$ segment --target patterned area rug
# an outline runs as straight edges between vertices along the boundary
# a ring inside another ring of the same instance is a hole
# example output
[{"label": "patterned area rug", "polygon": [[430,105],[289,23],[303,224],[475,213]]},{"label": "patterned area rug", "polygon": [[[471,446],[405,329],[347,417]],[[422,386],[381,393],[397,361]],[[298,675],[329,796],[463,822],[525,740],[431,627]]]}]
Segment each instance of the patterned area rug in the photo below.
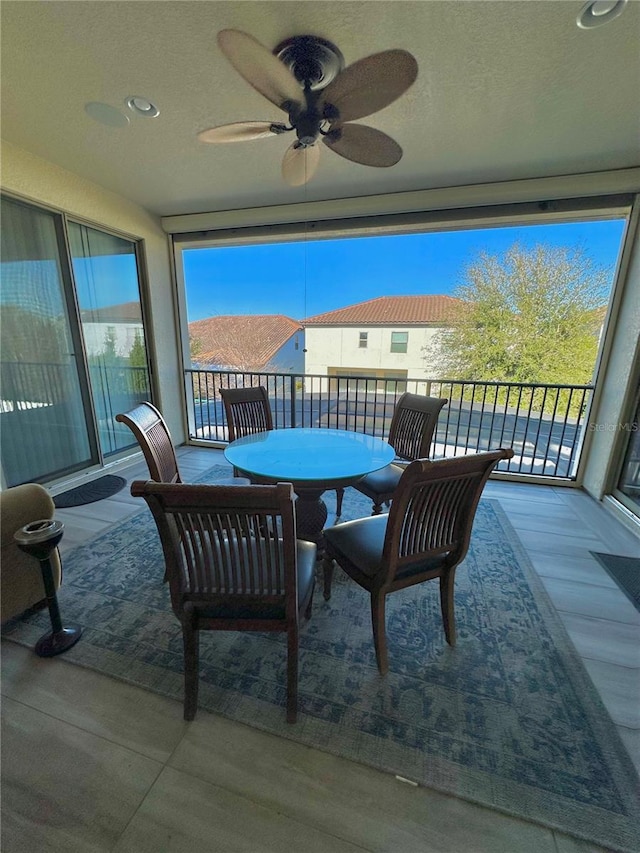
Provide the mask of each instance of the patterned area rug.
[{"label": "patterned area rug", "polygon": [[[367,594],[336,570],[331,602],[326,603],[317,588],[312,619],[301,630],[298,724],[285,723],[285,635],[211,632],[201,634],[200,707],[238,721],[397,774],[428,786],[617,850],[640,850],[637,796],[638,778],[616,731],[498,502],[482,499],[476,520],[470,553],[458,571],[455,591],[458,637],[456,649],[446,646],[441,623],[437,582],[427,583],[389,596],[387,617],[390,673],[382,679],[376,667]],[[176,715],[182,715],[182,645],[180,627],[170,609],[160,546],[151,514],[146,509],[66,555],[59,599],[64,620],[84,626],[82,639],[64,658],[177,699]],[[48,627],[48,615],[39,613],[13,626],[8,638],[30,646]],[[353,489],[346,489],[343,519],[369,515],[370,503]],[[224,474],[218,465],[201,479],[206,482]],[[335,491],[324,495],[330,512],[335,511]]]}]

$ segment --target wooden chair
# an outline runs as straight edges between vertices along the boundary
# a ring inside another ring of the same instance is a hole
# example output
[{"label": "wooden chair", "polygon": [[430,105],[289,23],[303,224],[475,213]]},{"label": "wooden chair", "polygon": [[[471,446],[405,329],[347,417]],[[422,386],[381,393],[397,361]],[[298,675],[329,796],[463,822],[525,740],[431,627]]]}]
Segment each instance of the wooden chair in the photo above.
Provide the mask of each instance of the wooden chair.
[{"label": "wooden chair", "polygon": [[[223,400],[230,442],[242,437],[273,429],[273,420],[267,390],[263,385],[253,387],[227,389],[219,388]],[[336,493],[336,515],[341,516],[344,488],[337,488]]]},{"label": "wooden chair", "polygon": [[151,479],[157,482],[174,483],[182,483],[175,450],[168,427],[159,410],[149,402],[142,402],[133,409],[125,413],[120,413],[115,416],[115,420],[128,426],[133,433],[143,453],[148,466]]},{"label": "wooden chair", "polygon": [[296,540],[293,491],[291,485],[283,483],[271,486],[203,486],[135,481],[131,488],[132,495],[144,498],[151,510],[161,539],[173,610],[182,625],[185,675],[184,718],[191,721],[196,715],[198,691],[198,637],[201,630],[280,631],[287,633],[287,721],[293,723],[297,715],[298,634],[301,615],[310,618],[315,573],[316,545]]},{"label": "wooden chair", "polygon": [[245,436],[267,431],[273,429],[273,420],[267,391],[264,386],[255,386],[255,387],[220,389],[226,417],[229,438],[229,442]]},{"label": "wooden chair", "polygon": [[454,571],[467,553],[476,509],[486,481],[497,462],[513,457],[513,449],[501,449],[496,451],[436,461],[415,460],[405,469],[394,495],[389,514],[373,516],[336,525],[325,530],[324,597],[330,599],[334,559],[349,576],[370,593],[373,634],[378,668],[383,676],[389,670],[385,626],[385,604],[388,593],[428,580],[439,578],[441,611],[446,639],[451,646],[455,645],[454,606]]},{"label": "wooden chair", "polygon": [[[171,483],[179,483],[183,482],[180,474],[174,445],[167,425],[160,411],[149,402],[142,402],[135,408],[125,413],[116,414],[115,420],[128,426],[133,433],[143,453],[149,469],[150,478],[156,482]],[[218,480],[218,484],[231,485],[249,485],[249,479],[240,477],[231,477]]]},{"label": "wooden chair", "polygon": [[[409,461],[430,457],[432,440],[440,411],[448,403],[448,399],[431,397],[406,392],[398,399],[391,422],[388,441],[395,451],[398,459]],[[383,503],[390,504],[406,466],[394,462],[382,469],[367,475],[353,486],[373,501],[372,515],[380,514]]]}]

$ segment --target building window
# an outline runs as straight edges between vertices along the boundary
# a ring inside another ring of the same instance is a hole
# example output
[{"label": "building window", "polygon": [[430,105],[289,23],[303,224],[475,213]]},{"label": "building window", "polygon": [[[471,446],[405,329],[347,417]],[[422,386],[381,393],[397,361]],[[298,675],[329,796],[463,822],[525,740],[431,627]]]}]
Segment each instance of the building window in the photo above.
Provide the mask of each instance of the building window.
[{"label": "building window", "polygon": [[408,332],[391,332],[391,343],[390,352],[395,353],[406,353],[408,345]]},{"label": "building window", "polygon": [[359,335],[359,348],[367,348],[368,344],[368,333],[366,332],[360,332]]}]

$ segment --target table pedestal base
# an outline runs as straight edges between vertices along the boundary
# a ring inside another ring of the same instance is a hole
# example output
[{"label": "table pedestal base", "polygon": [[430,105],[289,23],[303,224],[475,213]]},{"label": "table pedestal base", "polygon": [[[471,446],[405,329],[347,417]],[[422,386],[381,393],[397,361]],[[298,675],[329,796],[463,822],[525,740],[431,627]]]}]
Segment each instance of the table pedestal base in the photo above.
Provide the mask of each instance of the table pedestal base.
[{"label": "table pedestal base", "polygon": [[323,546],[323,531],[328,515],[327,507],[321,497],[325,489],[318,489],[296,488],[296,505],[297,537],[303,540],[314,542],[320,550]]}]

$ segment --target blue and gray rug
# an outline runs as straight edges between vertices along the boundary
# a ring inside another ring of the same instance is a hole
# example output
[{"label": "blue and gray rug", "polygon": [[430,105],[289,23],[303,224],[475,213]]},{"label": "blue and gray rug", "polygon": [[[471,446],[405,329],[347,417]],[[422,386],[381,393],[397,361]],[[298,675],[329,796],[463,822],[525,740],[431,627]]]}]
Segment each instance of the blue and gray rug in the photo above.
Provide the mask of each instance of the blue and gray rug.
[{"label": "blue and gray rug", "polygon": [[[458,640],[455,650],[447,646],[442,630],[437,582],[426,583],[389,596],[387,619],[390,671],[383,679],[376,667],[367,594],[337,570],[331,602],[325,602],[317,588],[312,619],[301,630],[298,724],[285,724],[286,636],[205,631],[201,637],[200,707],[238,721],[397,774],[427,786],[560,830],[616,850],[640,850],[637,776],[619,737],[499,504],[483,498],[478,511],[469,554],[457,573],[455,596]],[[64,619],[84,626],[82,639],[64,658],[177,699],[175,715],[182,715],[182,643],[180,625],[171,612],[160,544],[147,508],[70,553],[64,560],[64,582],[58,597]],[[40,613],[16,625],[7,637],[30,646],[48,627],[48,615]],[[369,515],[370,503],[353,489],[346,489],[343,519]],[[324,495],[330,512],[334,511],[335,492]],[[222,475],[218,467],[206,473],[209,480]]]}]

